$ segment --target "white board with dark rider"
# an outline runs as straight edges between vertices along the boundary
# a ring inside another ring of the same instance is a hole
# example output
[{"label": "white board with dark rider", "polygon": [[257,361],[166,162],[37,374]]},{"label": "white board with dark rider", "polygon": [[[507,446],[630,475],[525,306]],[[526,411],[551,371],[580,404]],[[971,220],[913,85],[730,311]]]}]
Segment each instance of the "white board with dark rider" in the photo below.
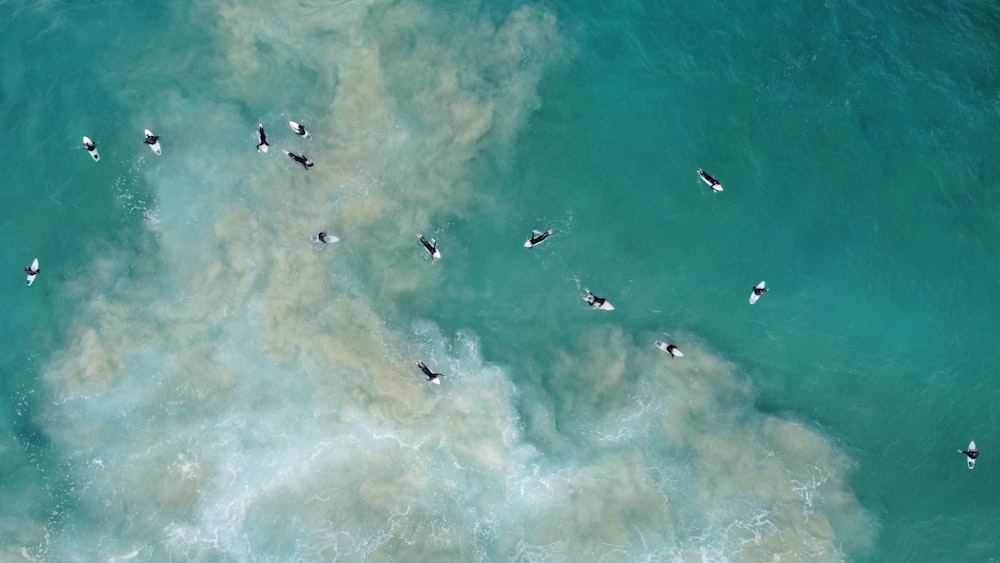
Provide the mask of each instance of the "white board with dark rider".
[{"label": "white board with dark rider", "polygon": [[552,229],[548,229],[548,230],[544,232],[536,230],[533,230],[530,238],[524,242],[523,246],[526,248],[531,248],[540,244],[546,240],[552,233]]},{"label": "white board with dark rider", "polygon": [[666,343],[662,341],[655,341],[655,346],[659,349],[669,354],[672,358],[683,357],[684,355],[675,345]]},{"label": "white board with dark rider", "polygon": [[31,264],[31,265],[25,268],[25,272],[27,276],[26,282],[27,286],[31,286],[35,280],[39,271],[39,262],[36,257]]},{"label": "white board with dark rider", "polygon": [[968,449],[964,451],[960,450],[959,451],[967,456],[967,466],[969,470],[974,469],[975,465],[979,452],[974,441],[970,441]]},{"label": "white board with dark rider", "polygon": [[583,300],[596,309],[608,311],[614,310],[615,308],[607,299],[597,296],[588,289],[585,288],[586,294],[583,298]]},{"label": "white board with dark rider", "polygon": [[145,137],[144,144],[149,145],[151,150],[157,155],[161,155],[161,146],[159,142],[159,136],[153,134],[148,128],[144,130]]},{"label": "white board with dark rider", "polygon": [[82,140],[83,142],[83,148],[88,151],[90,155],[95,162],[100,161],[100,156],[97,150],[96,145],[88,136],[83,136]]},{"label": "white board with dark rider", "polygon": [[749,303],[752,305],[756,303],[764,293],[768,291],[766,287],[765,281],[761,281],[753,288],[749,298]]}]

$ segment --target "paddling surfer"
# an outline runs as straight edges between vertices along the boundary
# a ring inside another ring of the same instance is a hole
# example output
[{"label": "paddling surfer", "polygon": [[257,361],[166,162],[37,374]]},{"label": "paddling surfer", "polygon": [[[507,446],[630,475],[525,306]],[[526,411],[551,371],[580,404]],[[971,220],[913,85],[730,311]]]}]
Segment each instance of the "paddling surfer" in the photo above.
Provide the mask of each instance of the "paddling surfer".
[{"label": "paddling surfer", "polygon": [[258,136],[259,142],[256,146],[258,152],[265,153],[269,150],[269,144],[266,137],[265,131],[262,124],[262,120],[259,118],[257,127],[258,129]]},{"label": "paddling surfer", "polygon": [[587,294],[584,300],[594,308],[599,308],[604,305],[607,299],[597,296],[588,289],[585,290]]},{"label": "paddling surfer", "polygon": [[285,154],[289,156],[293,160],[301,165],[307,170],[315,164],[304,155],[299,155],[286,150],[285,149]]},{"label": "paddling surfer", "polygon": [[417,365],[421,370],[427,377],[427,381],[431,381],[436,384],[440,384],[439,378],[445,378],[446,376],[442,374],[433,372],[428,368],[424,362],[418,360]]},{"label": "paddling surfer", "polygon": [[709,185],[713,192],[714,193],[718,192],[723,190],[721,183],[702,169],[698,169],[697,172],[704,182]]},{"label": "paddling surfer", "polygon": [[437,240],[432,238],[429,243],[423,235],[418,233],[416,236],[420,241],[427,251],[431,254],[432,258],[439,258],[440,254],[437,248]]},{"label": "paddling surfer", "polygon": [[534,246],[539,244],[548,238],[552,233],[552,229],[542,232],[537,230],[533,230],[531,238],[527,242],[524,246],[530,248]]},{"label": "paddling surfer", "polygon": [[980,452],[979,448],[975,448],[971,450],[957,450],[961,453],[967,455],[970,459],[975,460],[978,456]]},{"label": "paddling surfer", "polygon": [[289,124],[293,131],[300,136],[306,138],[310,138],[310,134],[303,125],[293,121],[290,121]]}]

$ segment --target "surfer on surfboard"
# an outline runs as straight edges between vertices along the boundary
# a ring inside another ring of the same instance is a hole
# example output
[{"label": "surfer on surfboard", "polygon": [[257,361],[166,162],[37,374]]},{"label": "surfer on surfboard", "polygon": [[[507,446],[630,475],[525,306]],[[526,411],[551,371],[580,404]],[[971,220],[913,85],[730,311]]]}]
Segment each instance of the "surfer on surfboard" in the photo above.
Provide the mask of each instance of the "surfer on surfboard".
[{"label": "surfer on surfboard", "polygon": [[325,232],[321,232],[316,236],[316,240],[322,243],[328,244],[331,243],[338,242],[339,238],[335,236],[329,234]]},{"label": "surfer on surfboard", "polygon": [[304,155],[299,155],[291,152],[287,150],[282,151],[293,160],[303,166],[307,170],[313,166],[315,164]]},{"label": "surfer on surfboard", "polygon": [[85,149],[90,154],[94,161],[99,161],[100,159],[96,146],[97,143],[93,141],[88,137],[84,135],[83,140],[83,144],[81,148]]},{"label": "surfer on surfboard", "polygon": [[702,169],[698,169],[697,172],[704,182],[712,189],[713,193],[716,193],[724,190],[720,182],[707,173]]},{"label": "surfer on surfboard", "polygon": [[552,229],[543,232],[536,230],[532,230],[532,235],[529,240],[524,243],[524,247],[530,248],[541,243],[549,237],[552,233]]},{"label": "surfer on surfboard", "polygon": [[24,270],[27,275],[26,284],[30,287],[33,283],[37,275],[40,271],[38,259],[36,257],[30,265],[25,267]]},{"label": "surfer on surfboard", "polygon": [[259,118],[257,127],[258,129],[258,138],[259,142],[256,146],[258,152],[263,153],[268,153],[269,145],[266,138],[265,131],[262,124],[262,120]]},{"label": "surfer on surfboard", "polygon": [[289,121],[289,125],[294,132],[300,136],[304,138],[310,138],[311,136],[304,126],[294,121]]},{"label": "surfer on surfboard", "polygon": [[431,255],[433,260],[434,259],[440,258],[441,254],[437,249],[437,243],[436,239],[433,239],[429,242],[425,239],[423,235],[418,233],[417,237],[425,248]]},{"label": "surfer on surfboard", "polygon": [[143,143],[149,145],[151,149],[157,155],[161,154],[161,149],[158,141],[160,137],[157,135],[155,135],[148,129],[144,131],[145,137]]},{"label": "surfer on surfboard", "polygon": [[433,372],[421,361],[417,361],[417,365],[421,370],[427,377],[427,381],[431,381],[436,384],[440,384],[439,378],[445,378],[446,376],[442,374]]},{"label": "surfer on surfboard", "polygon": [[605,298],[599,297],[593,293],[589,289],[585,289],[587,295],[583,299],[594,308],[602,308],[607,301]]},{"label": "surfer on surfboard", "polygon": [[676,345],[670,344],[660,341],[655,342],[656,347],[670,355],[672,359],[676,359],[678,357],[683,357],[684,355],[678,348]]},{"label": "surfer on surfboard", "polygon": [[978,456],[980,452],[979,448],[975,448],[970,450],[957,450],[961,453],[967,455],[969,459],[975,460]]}]

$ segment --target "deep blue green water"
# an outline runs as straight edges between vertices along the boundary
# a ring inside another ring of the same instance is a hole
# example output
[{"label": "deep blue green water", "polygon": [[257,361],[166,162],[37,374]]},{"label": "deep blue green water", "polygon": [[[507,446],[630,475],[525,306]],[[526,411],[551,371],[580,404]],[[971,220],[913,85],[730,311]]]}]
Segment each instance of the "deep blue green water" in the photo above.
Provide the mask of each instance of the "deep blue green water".
[{"label": "deep blue green water", "polygon": [[[996,150],[1000,118],[1000,9],[986,2],[920,4],[717,2],[206,2],[1,2],[4,60],[0,93],[7,170],[0,196],[0,263],[4,264],[0,426],[0,560],[10,561],[996,561],[1000,520],[995,428],[1000,212]],[[595,312],[581,300],[586,287],[609,299],[617,309]],[[448,375],[440,386],[423,383],[417,359]],[[974,471],[957,452],[972,438],[983,452]],[[442,259],[433,263],[413,236],[438,238]],[[726,190],[713,195],[694,173],[702,167],[720,180]],[[657,339],[676,343],[686,355],[674,361],[652,346]],[[43,272],[29,289],[20,270],[36,256]],[[521,247],[533,228],[555,233],[537,249]],[[756,305],[747,304],[751,286],[764,278],[772,289]],[[99,142],[99,164],[77,148],[84,134]],[[255,152],[257,118],[267,127],[270,153]],[[161,157],[141,144],[145,127],[161,135]],[[317,164],[306,172],[280,151],[304,153]],[[285,123],[304,122],[314,138],[299,139]],[[321,229],[342,238],[331,246],[310,240]]]}]

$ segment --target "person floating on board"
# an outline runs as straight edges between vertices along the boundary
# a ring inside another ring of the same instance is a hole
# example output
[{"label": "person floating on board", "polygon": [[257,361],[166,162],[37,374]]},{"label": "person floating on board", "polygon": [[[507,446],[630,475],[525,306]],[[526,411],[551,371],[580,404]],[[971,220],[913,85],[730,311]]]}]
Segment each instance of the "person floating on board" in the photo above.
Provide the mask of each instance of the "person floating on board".
[{"label": "person floating on board", "polygon": [[754,286],[752,289],[754,295],[760,296],[767,292],[769,288],[763,287],[758,287]]},{"label": "person floating on board", "polygon": [[311,136],[310,134],[303,125],[293,121],[290,121],[289,124],[292,130],[298,135],[305,138],[310,138]]},{"label": "person floating on board", "polygon": [[262,124],[262,120],[259,118],[257,127],[258,129],[258,136],[259,142],[256,146],[257,150],[262,153],[267,153],[269,148],[269,144],[267,141],[265,131]]},{"label": "person floating on board", "polygon": [[967,455],[970,459],[975,460],[978,456],[980,452],[979,448],[975,448],[971,450],[957,450],[961,453]]},{"label": "person floating on board", "polygon": [[31,266],[26,266],[25,265],[24,270],[27,275],[36,275],[41,272],[40,271],[40,267],[39,269],[34,269],[33,270]]},{"label": "person floating on board", "polygon": [[445,378],[446,376],[442,374],[433,372],[426,366],[424,362],[418,360],[417,365],[421,370],[427,377],[427,381],[431,381],[436,384],[440,384],[439,378]]},{"label": "person floating on board", "polygon": [[325,232],[320,232],[316,238],[319,242],[326,243],[330,243],[337,242],[339,239],[336,237],[329,234]]},{"label": "person floating on board", "polygon": [[417,237],[425,248],[431,255],[433,259],[440,258],[440,253],[437,249],[437,243],[436,239],[432,239],[429,243],[422,234],[418,233]]},{"label": "person floating on board", "polygon": [[525,247],[530,248],[534,246],[539,244],[549,237],[552,233],[552,229],[542,232],[537,230],[533,230],[531,238],[524,244]]},{"label": "person floating on board", "polygon": [[155,145],[160,137],[157,135],[147,134],[145,135],[144,144],[152,145],[150,146]]},{"label": "person floating on board", "polygon": [[698,174],[708,186],[712,189],[713,193],[716,193],[724,190],[720,182],[701,169],[697,169]]},{"label": "person floating on board", "polygon": [[299,155],[286,150],[284,150],[285,154],[293,160],[301,165],[307,170],[313,166],[315,164],[304,155]]},{"label": "person floating on board", "polygon": [[587,294],[584,300],[594,308],[600,308],[606,302],[606,298],[599,297],[592,293],[589,289],[585,289]]}]

